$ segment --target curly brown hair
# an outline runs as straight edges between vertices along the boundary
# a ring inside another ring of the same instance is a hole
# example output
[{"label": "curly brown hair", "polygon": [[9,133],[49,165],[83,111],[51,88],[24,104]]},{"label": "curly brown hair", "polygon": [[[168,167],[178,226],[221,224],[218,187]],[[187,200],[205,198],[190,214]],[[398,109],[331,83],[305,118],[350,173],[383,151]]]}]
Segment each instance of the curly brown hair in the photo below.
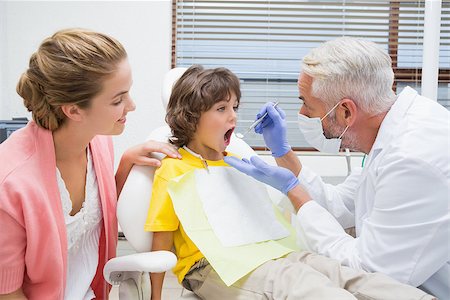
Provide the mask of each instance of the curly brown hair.
[{"label": "curly brown hair", "polygon": [[236,75],[226,68],[205,69],[199,65],[193,65],[178,79],[173,88],[168,105],[165,120],[171,129],[172,135],[171,142],[175,145],[179,147],[186,145],[191,141],[196,130],[202,112],[208,111],[215,103],[231,98],[233,93],[236,97],[239,104],[241,95],[239,79]]}]

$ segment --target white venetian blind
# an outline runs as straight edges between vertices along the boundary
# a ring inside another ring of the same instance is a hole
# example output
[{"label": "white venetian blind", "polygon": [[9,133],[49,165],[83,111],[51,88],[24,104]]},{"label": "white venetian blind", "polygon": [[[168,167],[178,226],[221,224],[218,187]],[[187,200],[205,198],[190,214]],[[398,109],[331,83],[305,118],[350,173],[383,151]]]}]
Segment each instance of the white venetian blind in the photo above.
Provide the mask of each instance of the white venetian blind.
[{"label": "white venetian blind", "polygon": [[[195,1],[174,1],[173,66],[189,66],[193,64],[200,64],[207,68],[223,66],[235,72],[241,80],[242,97],[237,131],[242,132],[254,119],[256,114],[264,102],[278,100],[282,108],[287,112],[288,130],[288,138],[292,146],[301,148],[310,147],[304,140],[296,125],[296,117],[299,107],[298,93],[296,83],[299,72],[301,58],[311,49],[323,42],[341,36],[351,36],[369,39],[383,46],[391,55],[397,80],[394,88],[399,89],[407,85],[420,89],[420,83],[424,11],[425,1],[241,1]],[[449,76],[450,62],[450,2],[443,0],[442,11],[440,65],[439,101],[450,108]],[[253,147],[263,147],[264,143],[259,135],[249,134],[245,139]]]}]

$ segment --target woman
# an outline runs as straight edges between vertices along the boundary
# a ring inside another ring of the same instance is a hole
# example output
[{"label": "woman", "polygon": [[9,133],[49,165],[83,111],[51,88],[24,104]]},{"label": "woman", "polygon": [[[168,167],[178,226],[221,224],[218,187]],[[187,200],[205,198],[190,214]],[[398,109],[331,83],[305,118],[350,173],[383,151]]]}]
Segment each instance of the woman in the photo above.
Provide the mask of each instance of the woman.
[{"label": "woman", "polygon": [[0,170],[0,245],[0,299],[107,299],[110,288],[103,279],[102,272],[104,264],[115,255],[117,239],[117,221],[115,215],[117,197],[132,165],[137,164],[159,165],[158,161],[149,158],[148,154],[153,151],[162,152],[172,157],[180,156],[170,145],[153,142],[136,146],[126,151],[121,160],[115,179],[111,135],[121,134],[124,130],[127,113],[136,108],[129,94],[132,82],[131,70],[123,46],[113,38],[100,33],[79,29],[68,29],[57,32],[43,41],[37,52],[31,56],[28,69],[21,77],[16,89],[34,118],[25,128],[17,131],[0,146],[0,156],[4,162]]}]

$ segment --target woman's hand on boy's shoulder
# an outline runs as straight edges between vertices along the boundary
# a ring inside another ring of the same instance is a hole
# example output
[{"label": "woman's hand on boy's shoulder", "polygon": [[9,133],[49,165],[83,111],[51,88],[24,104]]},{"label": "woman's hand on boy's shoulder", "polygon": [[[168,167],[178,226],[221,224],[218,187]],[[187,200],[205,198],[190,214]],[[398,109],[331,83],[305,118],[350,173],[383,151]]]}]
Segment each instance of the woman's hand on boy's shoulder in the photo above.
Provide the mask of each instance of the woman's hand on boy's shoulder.
[{"label": "woman's hand on boy's shoulder", "polygon": [[152,140],[137,145],[130,148],[123,154],[123,158],[127,160],[133,164],[139,165],[143,165],[154,166],[159,167],[161,164],[160,159],[165,155],[169,157],[181,159],[181,156],[178,152],[176,148],[172,145],[168,143],[160,142]]},{"label": "woman's hand on boy's shoulder", "polygon": [[115,176],[117,192],[119,196],[123,187],[123,186],[133,165],[138,165],[160,167],[163,156],[166,155],[169,157],[181,159],[181,156],[173,145],[166,143],[149,140],[147,142],[131,147],[124,152],[122,156]]}]

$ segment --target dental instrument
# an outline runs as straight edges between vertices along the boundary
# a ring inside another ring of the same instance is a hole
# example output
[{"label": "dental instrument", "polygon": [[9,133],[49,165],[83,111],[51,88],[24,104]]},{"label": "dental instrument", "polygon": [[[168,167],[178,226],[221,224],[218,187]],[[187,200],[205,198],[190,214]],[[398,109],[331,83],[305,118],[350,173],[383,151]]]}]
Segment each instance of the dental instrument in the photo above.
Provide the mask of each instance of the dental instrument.
[{"label": "dental instrument", "polygon": [[[264,118],[268,115],[268,114],[267,110],[262,116],[254,121],[247,130],[243,134],[241,133],[236,133],[236,137],[240,139],[243,139],[245,135],[246,135],[260,123],[262,122]],[[274,103],[273,107],[275,108],[279,103],[279,101],[278,101]]]}]

